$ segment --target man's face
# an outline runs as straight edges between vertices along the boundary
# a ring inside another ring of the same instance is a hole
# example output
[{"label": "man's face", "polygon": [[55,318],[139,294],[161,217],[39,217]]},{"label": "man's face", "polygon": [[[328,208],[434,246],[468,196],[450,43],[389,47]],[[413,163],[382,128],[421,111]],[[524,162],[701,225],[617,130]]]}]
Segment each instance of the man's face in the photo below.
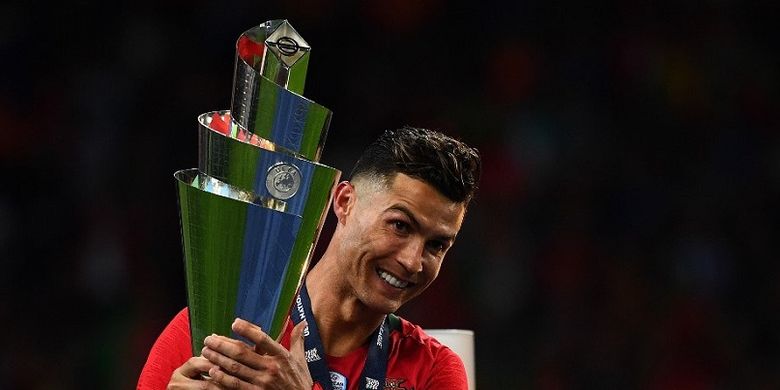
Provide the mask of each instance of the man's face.
[{"label": "man's face", "polygon": [[355,183],[355,202],[343,219],[343,233],[340,245],[341,259],[348,284],[357,298],[371,310],[386,313],[394,312],[403,304],[424,291],[437,276],[445,254],[452,244],[460,228],[465,212],[465,205],[448,199],[427,183],[403,174],[397,174],[388,188],[366,182]]}]

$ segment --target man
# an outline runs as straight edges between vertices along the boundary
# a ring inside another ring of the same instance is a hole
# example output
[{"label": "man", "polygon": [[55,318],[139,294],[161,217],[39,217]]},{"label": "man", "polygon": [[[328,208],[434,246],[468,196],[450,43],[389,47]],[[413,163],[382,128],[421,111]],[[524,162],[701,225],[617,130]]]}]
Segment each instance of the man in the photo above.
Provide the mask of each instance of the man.
[{"label": "man", "polygon": [[392,314],[402,305],[425,290],[437,276],[446,253],[453,244],[479,180],[481,162],[477,150],[435,131],[406,127],[395,131],[387,131],[368,147],[354,167],[350,181],[340,182],[335,189],[332,207],[338,222],[331,240],[322,257],[309,272],[291,314],[292,320],[279,341],[273,340],[258,327],[238,318],[232,325],[233,332],[252,342],[254,346],[224,336],[212,335],[206,338],[201,356],[192,357],[186,308],[179,313],[162,333],[153,347],[138,383],[141,389],[195,389],[379,389],[382,382],[387,389],[467,389],[467,381],[463,363],[455,353],[428,336],[418,327]]}]

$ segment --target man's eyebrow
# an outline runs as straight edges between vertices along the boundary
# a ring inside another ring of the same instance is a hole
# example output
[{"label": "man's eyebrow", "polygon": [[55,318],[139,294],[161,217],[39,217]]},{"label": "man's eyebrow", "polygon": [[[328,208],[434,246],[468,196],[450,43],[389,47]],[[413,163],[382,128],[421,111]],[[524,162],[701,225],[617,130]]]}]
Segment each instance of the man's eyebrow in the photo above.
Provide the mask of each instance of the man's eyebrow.
[{"label": "man's eyebrow", "polygon": [[395,204],[386,209],[389,211],[398,211],[404,214],[410,219],[412,224],[417,228],[419,228],[419,223],[412,212],[405,206],[401,204]]},{"label": "man's eyebrow", "polygon": [[[405,206],[401,204],[396,204],[389,207],[386,211],[397,211],[402,213],[406,215],[414,226],[419,229],[420,225],[411,210],[410,210]],[[453,243],[455,239],[455,235],[448,235],[439,235],[433,238],[439,240],[445,242],[449,244]]]}]

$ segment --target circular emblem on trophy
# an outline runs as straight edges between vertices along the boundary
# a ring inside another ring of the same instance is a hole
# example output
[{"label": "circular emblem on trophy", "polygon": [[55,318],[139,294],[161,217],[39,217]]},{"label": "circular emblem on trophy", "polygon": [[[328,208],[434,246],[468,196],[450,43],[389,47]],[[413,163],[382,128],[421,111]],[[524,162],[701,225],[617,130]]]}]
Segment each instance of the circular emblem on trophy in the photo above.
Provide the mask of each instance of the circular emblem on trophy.
[{"label": "circular emblem on trophy", "polygon": [[275,43],[276,46],[282,54],[286,56],[290,56],[295,54],[301,49],[297,42],[293,38],[284,36],[279,38]]},{"label": "circular emblem on trophy", "polygon": [[310,51],[309,45],[285,19],[269,34],[265,40],[266,45],[277,57],[285,66],[289,67],[293,66],[296,62]]},{"label": "circular emblem on trophy", "polygon": [[300,188],[301,181],[301,177],[299,169],[293,165],[288,163],[278,163],[269,168],[266,178],[266,187],[271,195],[275,198],[282,200],[286,200],[294,196]]}]

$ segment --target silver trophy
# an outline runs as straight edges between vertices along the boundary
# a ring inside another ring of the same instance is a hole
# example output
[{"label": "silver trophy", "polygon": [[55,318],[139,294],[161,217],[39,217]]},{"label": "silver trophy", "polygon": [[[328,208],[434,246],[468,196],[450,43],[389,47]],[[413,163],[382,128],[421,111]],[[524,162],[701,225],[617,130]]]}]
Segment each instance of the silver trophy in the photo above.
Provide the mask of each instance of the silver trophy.
[{"label": "silver trophy", "polygon": [[318,163],[331,118],[331,111],[302,96],[310,50],[309,46],[286,20],[271,20],[244,32],[237,41],[231,110],[209,112],[198,116],[199,167],[174,173],[177,183],[193,355],[200,354],[205,337],[213,333],[236,336],[231,330],[232,319],[240,317],[258,325],[273,338],[278,338],[285,326],[290,309],[308,268],[340,171]]}]

